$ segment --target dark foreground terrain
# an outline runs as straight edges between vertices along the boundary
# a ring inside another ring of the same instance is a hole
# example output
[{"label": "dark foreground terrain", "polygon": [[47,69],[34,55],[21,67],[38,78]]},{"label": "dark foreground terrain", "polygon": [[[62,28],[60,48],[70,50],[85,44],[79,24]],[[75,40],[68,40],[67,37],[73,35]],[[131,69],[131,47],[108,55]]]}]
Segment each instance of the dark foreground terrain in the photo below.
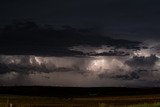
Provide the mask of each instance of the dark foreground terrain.
[{"label": "dark foreground terrain", "polygon": [[69,87],[51,87],[31,86],[17,86],[9,87],[3,86],[5,87],[0,87],[0,107],[125,107],[160,107],[160,88],[124,88],[106,87],[108,88],[102,87],[89,88]]},{"label": "dark foreground terrain", "polygon": [[126,96],[131,95],[129,96],[138,95],[160,95],[160,88],[134,88],[116,87],[55,87],[37,86],[1,86],[0,89],[0,94],[3,95],[15,95],[30,96],[53,97],[67,98],[78,97],[90,97],[94,96],[98,97],[111,96]]}]

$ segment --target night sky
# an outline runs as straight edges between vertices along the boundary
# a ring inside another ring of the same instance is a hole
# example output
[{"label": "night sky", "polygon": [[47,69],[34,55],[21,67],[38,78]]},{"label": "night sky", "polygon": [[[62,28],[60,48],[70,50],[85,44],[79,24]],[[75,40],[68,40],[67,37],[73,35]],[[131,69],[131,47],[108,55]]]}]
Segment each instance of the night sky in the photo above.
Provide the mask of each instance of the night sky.
[{"label": "night sky", "polygon": [[123,87],[160,87],[160,35],[160,1],[158,0],[44,0],[27,0],[1,0],[0,3],[0,85],[32,85],[55,86],[98,87],[110,86]]}]

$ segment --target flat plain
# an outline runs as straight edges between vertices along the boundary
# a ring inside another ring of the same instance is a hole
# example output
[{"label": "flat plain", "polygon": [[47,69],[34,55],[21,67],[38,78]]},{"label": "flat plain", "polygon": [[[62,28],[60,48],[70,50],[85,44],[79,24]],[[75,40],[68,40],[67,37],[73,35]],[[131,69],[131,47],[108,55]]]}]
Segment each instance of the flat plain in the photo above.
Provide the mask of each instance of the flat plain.
[{"label": "flat plain", "polygon": [[0,90],[0,107],[160,107],[160,99],[159,88],[145,88],[141,89],[121,88],[84,88],[64,87],[14,87],[1,87]]}]

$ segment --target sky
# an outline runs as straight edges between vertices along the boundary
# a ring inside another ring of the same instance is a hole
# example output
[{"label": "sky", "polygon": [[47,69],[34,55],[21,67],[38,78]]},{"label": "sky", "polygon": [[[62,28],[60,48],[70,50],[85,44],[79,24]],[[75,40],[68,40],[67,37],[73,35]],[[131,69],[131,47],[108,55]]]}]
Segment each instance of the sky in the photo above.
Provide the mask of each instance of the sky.
[{"label": "sky", "polygon": [[0,85],[33,85],[56,86],[96,87],[113,87],[111,86],[120,87],[159,87],[160,79],[159,81],[160,73],[159,69],[160,67],[160,42],[159,44],[160,38],[160,13],[159,0],[44,0],[33,0],[35,1],[27,0],[1,0],[0,3],[0,67]]}]

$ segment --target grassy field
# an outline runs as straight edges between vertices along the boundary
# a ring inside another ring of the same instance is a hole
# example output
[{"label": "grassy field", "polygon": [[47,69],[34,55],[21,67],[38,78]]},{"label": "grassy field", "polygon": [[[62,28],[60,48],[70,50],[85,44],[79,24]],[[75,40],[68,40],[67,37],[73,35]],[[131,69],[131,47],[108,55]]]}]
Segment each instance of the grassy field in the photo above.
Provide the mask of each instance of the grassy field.
[{"label": "grassy field", "polygon": [[127,107],[160,107],[160,102],[158,102],[150,104],[146,103],[140,104],[130,105]]},{"label": "grassy field", "polygon": [[1,86],[0,89],[0,107],[160,107],[160,88],[135,88],[115,87],[91,87],[87,88],[81,87],[52,87],[32,86],[15,86],[9,87],[5,86]]},{"label": "grassy field", "polygon": [[0,98],[0,107],[160,107],[160,95],[153,95],[129,96],[118,96],[96,97],[84,97],[66,98],[48,97],[43,97],[19,96],[15,96],[1,95]]}]

